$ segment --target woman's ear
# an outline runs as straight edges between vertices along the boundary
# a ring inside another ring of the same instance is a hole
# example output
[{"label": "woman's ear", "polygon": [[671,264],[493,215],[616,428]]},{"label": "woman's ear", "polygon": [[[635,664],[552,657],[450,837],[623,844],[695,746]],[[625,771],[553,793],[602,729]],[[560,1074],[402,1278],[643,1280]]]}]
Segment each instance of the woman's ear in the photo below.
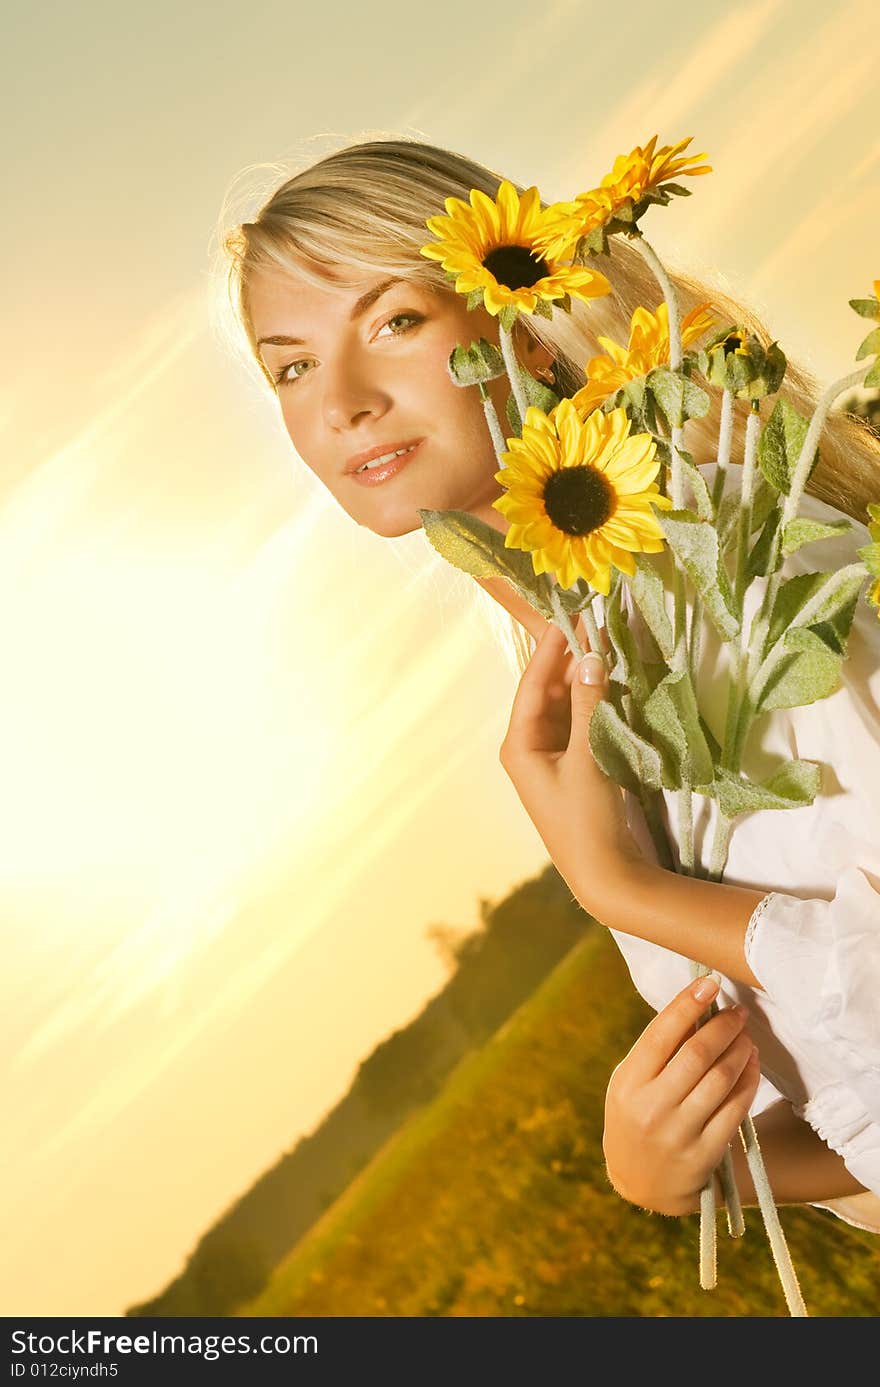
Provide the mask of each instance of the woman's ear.
[{"label": "woman's ear", "polygon": [[522,325],[522,316],[516,319],[513,329],[513,340],[518,361],[532,376],[551,385],[555,379],[555,353],[541,342]]}]

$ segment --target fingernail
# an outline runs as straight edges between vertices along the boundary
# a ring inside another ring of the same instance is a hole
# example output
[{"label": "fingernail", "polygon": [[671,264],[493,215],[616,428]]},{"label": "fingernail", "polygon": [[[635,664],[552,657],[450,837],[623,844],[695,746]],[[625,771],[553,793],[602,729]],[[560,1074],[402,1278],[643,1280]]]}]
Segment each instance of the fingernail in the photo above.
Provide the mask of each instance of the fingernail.
[{"label": "fingernail", "polygon": [[718,991],[720,984],[720,979],[714,974],[710,973],[697,981],[692,988],[692,994],[695,999],[700,1001],[707,1000]]},{"label": "fingernail", "polygon": [[580,682],[591,685],[598,685],[604,681],[605,673],[605,668],[603,659],[594,653],[588,653],[582,657],[578,665],[578,678]]}]

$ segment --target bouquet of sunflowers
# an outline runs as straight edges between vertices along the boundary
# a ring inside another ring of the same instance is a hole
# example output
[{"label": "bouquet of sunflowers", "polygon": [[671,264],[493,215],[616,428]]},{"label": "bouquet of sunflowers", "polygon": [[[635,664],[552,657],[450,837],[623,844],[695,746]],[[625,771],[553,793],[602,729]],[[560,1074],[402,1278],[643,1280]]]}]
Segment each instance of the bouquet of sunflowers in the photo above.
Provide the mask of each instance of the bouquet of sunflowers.
[{"label": "bouquet of sunflowers", "polygon": [[[869,506],[871,544],[856,551],[863,561],[785,584],[782,559],[805,544],[849,530],[849,520],[823,522],[797,514],[828,412],[836,397],[854,385],[880,386],[880,325],[870,331],[855,357],[866,364],[828,388],[809,421],[780,396],[762,429],[758,403],[779,391],[788,363],[775,341],[768,348],[734,322],[719,327],[703,303],[682,318],[671,279],[638,225],[649,208],[690,192],[674,178],[711,172],[702,155],[683,155],[690,139],[656,149],[656,138],[618,159],[597,188],[543,208],[537,186],[520,195],[508,180],[501,181],[495,200],[474,188],[469,203],[447,197],[446,212],[425,223],[435,239],[420,250],[440,263],[457,291],[498,318],[500,348],[484,339],[454,350],[447,366],[456,384],[478,387],[501,470],[494,475],[505,493],[493,504],[510,522],[505,534],[463,511],[420,511],[425,531],[442,557],[477,578],[502,576],[541,614],[561,627],[576,658],[584,654],[574,630],[580,614],[594,652],[602,650],[592,601],[601,593],[614,660],[612,694],[597,704],[589,727],[592,753],[606,774],[638,796],[662,863],[672,860],[655,799],[661,787],[677,792],[680,870],[695,875],[692,794],[714,797],[719,811],[707,876],[720,882],[736,817],[749,811],[811,804],[820,787],[820,766],[794,759],[759,784],[739,771],[749,729],[760,713],[822,699],[836,689],[859,589],[872,576],[864,598],[880,610],[880,504]],[[518,314],[570,313],[572,297],[590,301],[612,289],[595,265],[614,235],[628,237],[655,275],[663,300],[656,312],[636,307],[627,348],[600,336],[606,354],[586,362],[584,387],[564,399],[524,370],[517,359],[511,333]],[[732,672],[723,745],[714,737],[697,703],[696,682],[702,614],[731,648]],[[790,1314],[806,1314],[750,1116],[739,1129]],[[716,471],[712,491],[684,445],[687,422],[709,413],[711,388],[721,392]],[[700,1284],[715,1285],[715,1189],[711,1180],[701,1194]],[[744,1223],[729,1151],[718,1173],[732,1237],[743,1234]],[[750,401],[738,485],[729,486],[734,398]],[[650,635],[654,659],[645,660],[624,617],[624,587]],[[768,579],[762,603],[744,639],[744,593],[758,574]],[[485,383],[505,373],[510,381],[504,430]],[[880,281],[874,281],[874,296],[849,301],[857,313],[880,324]],[[673,600],[670,614],[662,572],[652,555],[667,563]],[[687,584],[693,604],[690,629],[686,621]],[[694,976],[709,969],[693,960]]]}]

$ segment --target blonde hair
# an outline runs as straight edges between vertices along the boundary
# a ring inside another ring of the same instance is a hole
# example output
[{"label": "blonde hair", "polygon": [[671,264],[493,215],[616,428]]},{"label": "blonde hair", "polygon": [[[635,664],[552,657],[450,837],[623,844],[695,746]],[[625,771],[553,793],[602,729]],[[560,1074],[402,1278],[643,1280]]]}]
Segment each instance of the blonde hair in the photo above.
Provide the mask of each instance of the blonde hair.
[{"label": "blonde hair", "polygon": [[[247,300],[249,277],[258,269],[287,271],[327,289],[326,271],[333,272],[342,292],[349,281],[338,271],[351,271],[350,282],[381,269],[432,288],[454,292],[440,265],[421,256],[418,249],[430,239],[425,220],[444,211],[449,195],[467,202],[472,187],[494,198],[503,176],[461,154],[408,137],[371,139],[337,149],[281,181],[252,219],[219,231],[220,254],[234,323],[231,339],[275,395],[275,385],[259,354]],[[623,236],[609,239],[610,256],[596,261],[613,286],[611,294],[585,303],[573,299],[571,314],[557,310],[551,319],[522,314],[519,325],[555,353],[556,393],[571,397],[584,383],[586,361],[601,352],[599,334],[626,344],[633,312],[639,304],[655,311],[663,295],[646,261]],[[805,490],[865,525],[868,503],[880,498],[880,440],[860,417],[838,410],[829,413],[820,440],[820,457]],[[702,302],[711,302],[720,322],[747,328],[766,346],[774,339],[754,311],[719,287],[667,266],[683,315]],[[706,417],[688,424],[687,445],[698,464],[715,460],[721,392],[711,390],[712,406]],[[822,387],[808,370],[789,359],[781,394],[804,416],[812,413]],[[732,460],[741,460],[748,401],[735,401]],[[531,644],[522,626],[511,617],[513,652],[521,670],[530,656]]]}]

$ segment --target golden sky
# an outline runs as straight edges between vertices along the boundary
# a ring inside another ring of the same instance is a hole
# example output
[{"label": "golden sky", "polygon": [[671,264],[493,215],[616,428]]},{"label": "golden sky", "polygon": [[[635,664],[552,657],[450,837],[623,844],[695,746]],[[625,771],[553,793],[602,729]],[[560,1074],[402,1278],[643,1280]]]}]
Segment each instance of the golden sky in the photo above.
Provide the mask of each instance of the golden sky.
[{"label": "golden sky", "polygon": [[497,760],[516,680],[484,597],[415,535],[389,543],[359,529],[312,483],[273,411],[224,351],[211,324],[207,251],[224,194],[246,165],[317,156],[336,144],[386,133],[410,134],[466,152],[552,199],[597,183],[616,154],[659,133],[661,144],[690,136],[715,169],[684,199],[651,213],[650,238],[674,266],[717,268],[763,314],[782,345],[828,381],[849,371],[866,327],[846,305],[880,275],[880,134],[876,119],[876,27],[869,0],[830,7],[804,0],[660,7],[637,0],[619,27],[606,4],[560,3],[477,7],[455,0],[436,10],[427,44],[403,4],[214,4],[206,15],[160,0],[141,12],[92,1],[69,8],[23,7],[7,22],[0,95],[8,199],[0,408],[5,442],[0,480],[0,645],[0,918],[3,932],[4,1314],[118,1314],[174,1277],[208,1223],[335,1104],[373,1044],[414,1015],[445,977],[425,930],[434,922],[474,926],[479,896],[497,899],[544,864],[547,855]]}]

